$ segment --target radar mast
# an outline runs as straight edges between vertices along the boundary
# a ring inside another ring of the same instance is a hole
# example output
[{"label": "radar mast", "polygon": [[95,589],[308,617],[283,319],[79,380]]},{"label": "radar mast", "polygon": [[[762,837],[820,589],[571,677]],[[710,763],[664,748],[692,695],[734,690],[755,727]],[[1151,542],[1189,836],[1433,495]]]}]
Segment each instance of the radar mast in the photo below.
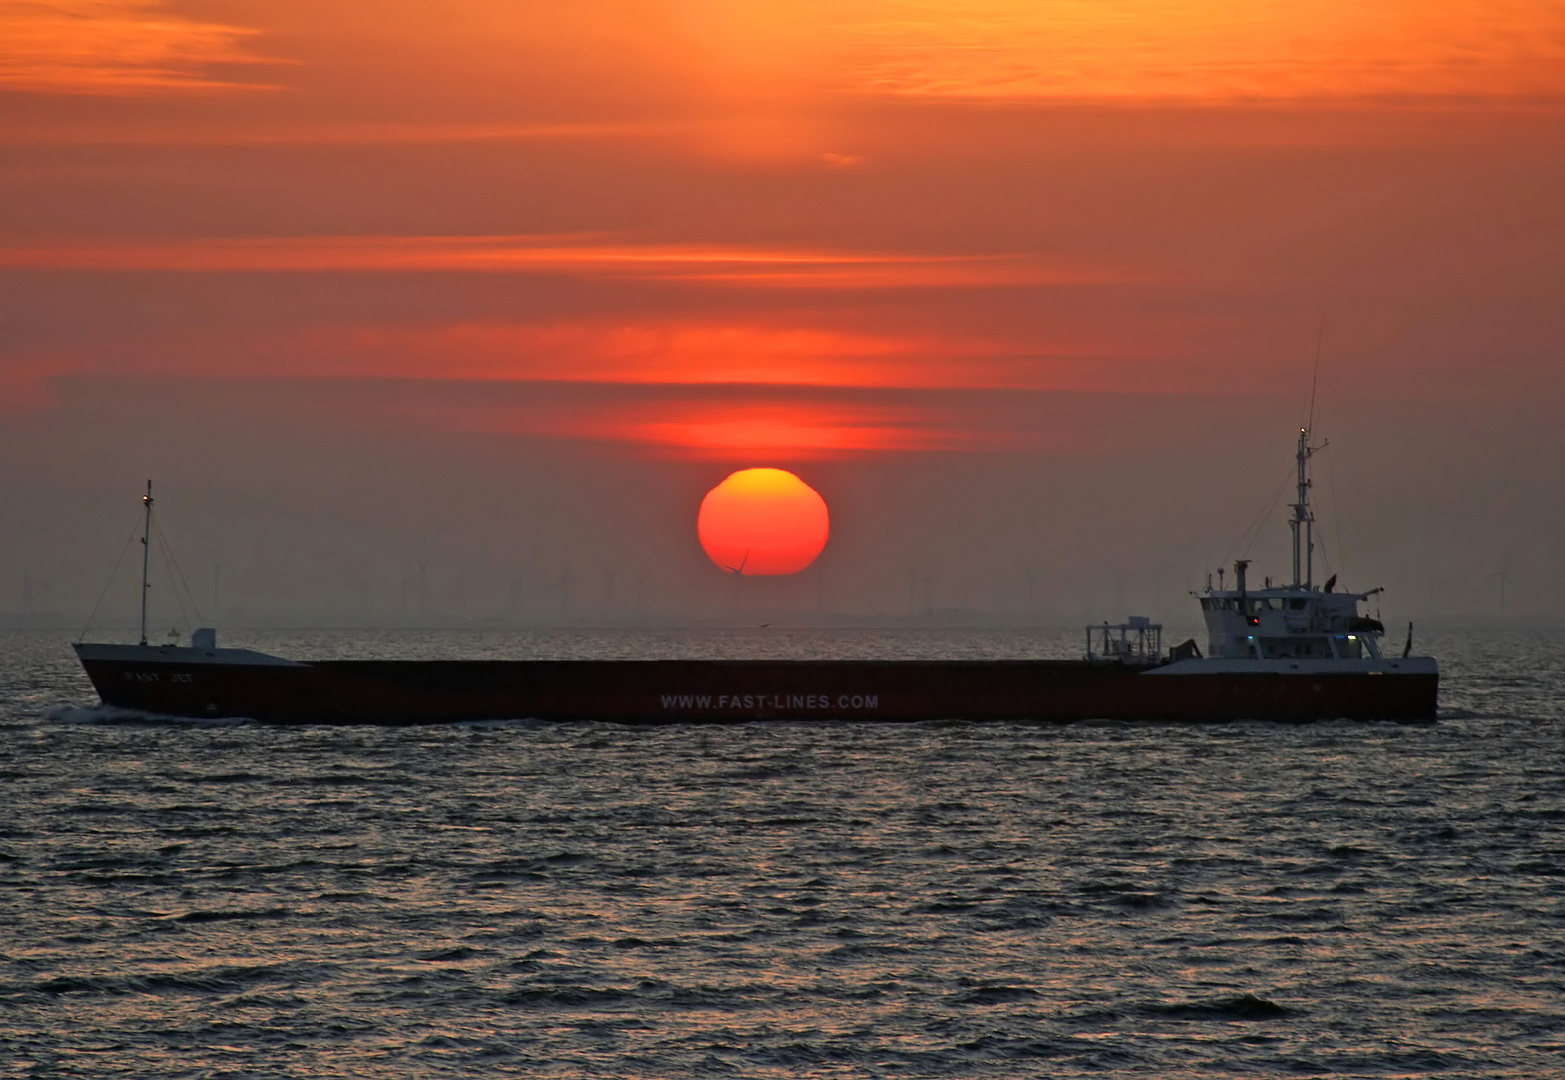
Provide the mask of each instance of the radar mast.
[{"label": "radar mast", "polygon": [[1314,516],[1309,504],[1310,481],[1307,464],[1312,455],[1327,445],[1311,446],[1309,442],[1311,432],[1309,426],[1300,429],[1296,454],[1297,476],[1297,492],[1290,524],[1293,546],[1293,588],[1313,589],[1313,528]]}]

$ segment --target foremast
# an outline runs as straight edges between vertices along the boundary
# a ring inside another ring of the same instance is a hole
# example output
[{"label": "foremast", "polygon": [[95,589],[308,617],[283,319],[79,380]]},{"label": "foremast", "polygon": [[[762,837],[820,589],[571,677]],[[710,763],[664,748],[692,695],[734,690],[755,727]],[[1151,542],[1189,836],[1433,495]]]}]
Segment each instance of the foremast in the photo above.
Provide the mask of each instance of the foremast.
[{"label": "foremast", "polygon": [[140,646],[148,645],[147,628],[147,610],[148,592],[150,588],[149,577],[150,536],[153,503],[152,482],[149,478],[144,498],[144,529],[141,541],[143,548],[143,568],[141,584],[140,613]]}]

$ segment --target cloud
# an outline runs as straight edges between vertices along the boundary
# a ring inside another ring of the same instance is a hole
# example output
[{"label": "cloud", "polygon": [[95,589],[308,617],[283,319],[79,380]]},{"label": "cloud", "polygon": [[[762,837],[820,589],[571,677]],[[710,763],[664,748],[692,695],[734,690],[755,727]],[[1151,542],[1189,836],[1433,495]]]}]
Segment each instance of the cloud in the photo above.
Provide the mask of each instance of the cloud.
[{"label": "cloud", "polygon": [[230,25],[196,21],[176,14],[158,0],[8,0],[0,3],[0,87],[33,92],[103,95],[133,95],[180,90],[256,87],[215,76],[211,70],[219,66],[265,62],[244,47],[256,30]]},{"label": "cloud", "polygon": [[796,460],[833,457],[852,452],[867,452],[995,449],[1007,444],[1002,436],[955,423],[930,404],[770,400],[766,389],[723,388],[725,400],[646,401],[584,414],[577,423],[561,425],[549,434],[624,443],[675,456],[728,458],[754,456]]},{"label": "cloud", "polygon": [[1054,264],[1039,256],[999,254],[926,254],[730,245],[628,243],[571,235],[492,236],[347,236],[86,243],[0,248],[0,268],[111,271],[462,272],[545,273],[761,285],[770,287],[877,288],[1124,281],[1131,276],[1106,267]]},{"label": "cloud", "polygon": [[637,321],[586,321],[531,324],[512,322],[465,322],[431,327],[370,325],[324,329],[287,346],[317,365],[330,356],[346,370],[388,375],[652,383],[701,383],[836,386],[918,386],[971,385],[982,379],[982,365],[998,351],[995,344],[927,334],[876,333],[814,326],[656,318]]},{"label": "cloud", "polygon": [[1565,90],[1565,6],[1531,0],[1186,0],[855,0],[837,9],[835,32],[840,66],[851,73],[848,83],[863,92],[937,98],[1275,101],[1294,99],[1559,97]]},{"label": "cloud", "polygon": [[82,373],[52,378],[53,407],[74,410],[87,403],[154,399],[175,412],[229,417],[237,424],[309,429],[322,428],[380,436],[417,431],[427,440],[447,433],[600,447],[633,456],[737,460],[758,456],[778,460],[818,460],[865,453],[986,452],[1086,445],[1088,424],[1079,403],[1098,400],[1094,395],[1005,390],[901,389],[792,385],[602,383],[553,380],[350,377],[183,377]]}]

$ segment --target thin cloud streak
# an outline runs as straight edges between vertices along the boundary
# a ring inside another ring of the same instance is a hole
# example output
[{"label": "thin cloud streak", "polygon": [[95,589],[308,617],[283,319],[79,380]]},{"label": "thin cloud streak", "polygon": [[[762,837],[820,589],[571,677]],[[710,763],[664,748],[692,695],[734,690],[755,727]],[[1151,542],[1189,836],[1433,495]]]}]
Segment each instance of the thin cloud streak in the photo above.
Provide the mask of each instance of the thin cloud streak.
[{"label": "thin cloud streak", "polygon": [[276,352],[310,356],[315,373],[329,362],[340,373],[388,376],[650,384],[736,384],[859,387],[944,387],[982,384],[989,366],[1009,372],[1002,344],[947,336],[861,332],[809,326],[663,319],[632,323],[464,323],[435,327],[369,325],[325,330],[279,346]]},{"label": "thin cloud streak", "polygon": [[255,127],[236,129],[230,126],[204,126],[198,122],[175,128],[96,127],[82,122],[72,126],[17,126],[11,117],[12,126],[3,129],[5,142],[14,145],[53,146],[199,147],[377,146],[382,145],[590,140],[597,139],[644,139],[685,132],[691,125],[640,123],[461,123],[338,122],[307,119],[267,120]]},{"label": "thin cloud streak", "polygon": [[161,92],[224,89],[268,89],[264,84],[234,81],[213,76],[213,67],[279,63],[249,52],[244,44],[259,33],[256,29],[184,18],[154,0],[12,0],[0,5],[0,87],[37,93],[101,95],[141,95]]},{"label": "thin cloud streak", "polygon": [[0,365],[0,410],[42,408],[52,400],[50,387],[58,378],[174,378],[194,382],[305,380],[393,380],[455,383],[651,387],[750,387],[760,394],[784,389],[865,390],[1064,389],[1113,358],[1089,353],[1066,339],[1034,343],[1026,353],[1001,339],[790,324],[665,319],[632,323],[583,321],[546,323],[365,324],[227,338],[214,344],[177,336],[127,349],[93,347],[6,358]]},{"label": "thin cloud streak", "polygon": [[1242,0],[1061,0],[1041,5],[1036,0],[855,0],[836,9],[838,63],[852,74],[844,84],[862,93],[997,100],[1053,99],[1147,101],[1163,99],[1220,101],[1227,103],[1398,98],[1497,100],[1565,95],[1565,6],[1525,0],[1282,0],[1261,4]]},{"label": "thin cloud streak", "polygon": [[960,429],[935,409],[833,404],[782,404],[767,402],[763,391],[752,391],[760,400],[711,403],[664,404],[596,415],[579,425],[554,433],[624,443],[681,456],[730,458],[735,455],[786,456],[794,459],[829,458],[850,452],[951,451],[1001,448],[1005,443],[996,433]]},{"label": "thin cloud streak", "polygon": [[1091,398],[1087,395],[1038,391],[715,384],[598,383],[558,380],[349,377],[211,378],[195,380],[163,376],[92,376],[77,374],[50,379],[56,402],[151,393],[178,407],[270,424],[326,425],[371,435],[417,430],[429,438],[440,432],[593,445],[632,456],[730,460],[752,455],[789,460],[823,460],[859,454],[952,453],[994,452],[1057,447],[1080,437],[1079,422],[1037,424],[1039,403]]},{"label": "thin cloud streak", "polygon": [[0,248],[0,269],[181,272],[444,272],[555,273],[801,288],[877,288],[1119,282],[1149,279],[1104,267],[1056,265],[1038,256],[1003,254],[938,255],[687,244],[589,243],[582,238],[553,236],[351,236],[67,244]]}]

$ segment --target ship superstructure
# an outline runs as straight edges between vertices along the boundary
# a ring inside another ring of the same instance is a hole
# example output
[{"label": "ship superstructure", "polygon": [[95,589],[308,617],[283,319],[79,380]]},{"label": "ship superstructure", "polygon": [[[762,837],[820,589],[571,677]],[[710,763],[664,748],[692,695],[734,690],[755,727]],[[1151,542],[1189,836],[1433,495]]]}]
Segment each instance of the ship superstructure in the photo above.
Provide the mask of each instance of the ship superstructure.
[{"label": "ship superstructure", "polygon": [[1248,589],[1246,582],[1247,560],[1235,562],[1236,589],[1230,590],[1209,590],[1198,598],[1208,633],[1207,655],[1212,658],[1341,660],[1382,659],[1379,640],[1385,629],[1379,620],[1361,615],[1357,606],[1380,593],[1380,588],[1357,594],[1302,587]]},{"label": "ship superstructure", "polygon": [[1314,517],[1310,504],[1309,460],[1320,447],[1311,446],[1309,428],[1300,428],[1296,453],[1296,498],[1292,506],[1292,582],[1278,587],[1267,578],[1261,588],[1251,588],[1248,581],[1249,559],[1234,562],[1234,589],[1212,588],[1210,582],[1199,600],[1208,635],[1207,656],[1214,659],[1341,661],[1382,660],[1380,640],[1385,628],[1379,620],[1361,614],[1358,607],[1384,591],[1379,587],[1363,592],[1335,591],[1336,575],[1332,575],[1321,588],[1314,585]]}]

